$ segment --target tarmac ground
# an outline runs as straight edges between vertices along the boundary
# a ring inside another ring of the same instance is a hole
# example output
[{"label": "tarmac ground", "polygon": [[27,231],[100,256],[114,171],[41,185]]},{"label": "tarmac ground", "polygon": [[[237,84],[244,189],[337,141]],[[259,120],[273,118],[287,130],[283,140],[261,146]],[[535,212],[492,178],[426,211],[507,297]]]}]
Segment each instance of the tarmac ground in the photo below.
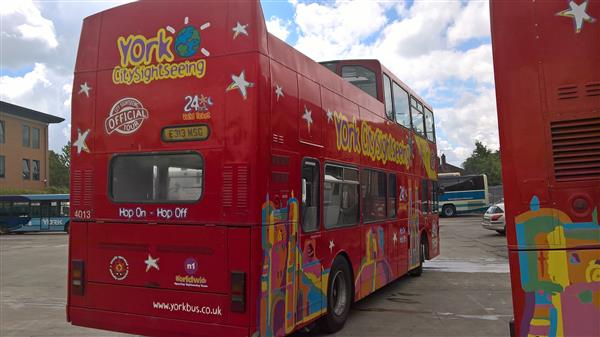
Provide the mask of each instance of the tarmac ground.
[{"label": "tarmac ground", "polygon": [[[509,336],[508,324],[512,316],[511,292],[507,258],[506,238],[493,231],[482,229],[480,216],[467,217],[442,218],[440,224],[441,255],[426,263],[422,277],[403,277],[353,305],[349,318],[343,330],[331,336],[373,336],[450,337]],[[128,335],[73,326],[66,322],[66,287],[68,239],[66,234],[43,234],[6,235],[0,236],[0,337],[40,337],[55,336],[124,337]],[[326,336],[315,329],[294,333],[297,337]]]}]

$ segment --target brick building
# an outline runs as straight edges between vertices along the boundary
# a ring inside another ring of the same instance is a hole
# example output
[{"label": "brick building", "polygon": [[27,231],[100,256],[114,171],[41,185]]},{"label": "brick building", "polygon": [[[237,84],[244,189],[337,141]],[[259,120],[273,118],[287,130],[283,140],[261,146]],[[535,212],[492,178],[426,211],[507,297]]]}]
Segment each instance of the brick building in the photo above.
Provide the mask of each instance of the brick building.
[{"label": "brick building", "polygon": [[446,157],[443,153],[440,157],[442,158],[438,157],[438,173],[458,173],[462,175],[465,173],[464,169],[446,162]]},{"label": "brick building", "polygon": [[0,101],[0,189],[16,189],[41,190],[46,187],[49,179],[48,166],[48,124],[53,123],[60,123],[65,119],[2,101]]}]

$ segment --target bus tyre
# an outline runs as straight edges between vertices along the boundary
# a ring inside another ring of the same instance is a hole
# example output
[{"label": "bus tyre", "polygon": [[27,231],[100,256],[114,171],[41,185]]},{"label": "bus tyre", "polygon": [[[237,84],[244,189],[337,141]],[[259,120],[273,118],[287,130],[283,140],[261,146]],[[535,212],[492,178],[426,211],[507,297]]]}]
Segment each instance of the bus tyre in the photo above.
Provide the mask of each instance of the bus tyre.
[{"label": "bus tyre", "polygon": [[343,328],[349,313],[352,300],[352,284],[350,267],[344,258],[338,256],[334,261],[329,276],[327,298],[327,313],[319,322],[321,329],[327,333],[333,333],[338,331]]},{"label": "bus tyre", "polygon": [[442,215],[446,217],[452,217],[456,215],[456,210],[454,206],[452,205],[444,205],[442,209]]},{"label": "bus tyre", "polygon": [[64,226],[64,232],[68,234],[70,229],[70,224],[67,222]]},{"label": "bus tyre", "polygon": [[427,255],[427,251],[428,247],[427,243],[426,238],[421,238],[421,240],[419,246],[419,266],[411,271],[411,276],[418,277],[422,275],[423,271],[423,262],[424,262]]}]

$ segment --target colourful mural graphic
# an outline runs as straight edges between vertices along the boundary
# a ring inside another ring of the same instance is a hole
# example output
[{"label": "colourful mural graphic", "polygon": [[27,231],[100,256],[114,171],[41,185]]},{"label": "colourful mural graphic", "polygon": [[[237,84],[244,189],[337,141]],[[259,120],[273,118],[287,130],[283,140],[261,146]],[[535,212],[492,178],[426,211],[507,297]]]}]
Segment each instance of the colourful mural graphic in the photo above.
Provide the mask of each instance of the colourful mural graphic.
[{"label": "colourful mural graphic", "polygon": [[418,266],[420,262],[419,253],[419,215],[418,202],[417,202],[419,194],[419,182],[416,180],[409,180],[409,185],[408,194],[409,198],[408,219],[409,244],[408,257],[408,266],[410,270]]},{"label": "colourful mural graphic", "polygon": [[200,31],[210,27],[210,23],[204,23],[198,29],[188,24],[190,19],[186,17],[184,21],[185,26],[178,32],[173,27],[160,28],[155,36],[148,38],[139,34],[117,37],[117,47],[120,57],[120,64],[113,68],[112,75],[113,84],[124,84],[128,85],[141,83],[148,84],[156,80],[174,79],[188,77],[203,78],[206,71],[206,61],[202,59],[173,62],[176,55],[182,58],[193,58],[199,49],[205,57],[211,54],[204,48],[200,48],[201,42]]},{"label": "colourful mural graphic", "polygon": [[350,122],[347,117],[341,112],[334,111],[333,114],[336,133],[336,144],[339,151],[353,152],[364,156],[374,161],[378,161],[385,165],[388,161],[409,168],[411,164],[412,156],[412,151],[407,143],[395,139],[391,134],[385,133],[380,129],[372,126],[363,120],[359,125],[355,118]]},{"label": "colourful mural graphic", "polygon": [[316,242],[309,240],[305,242],[305,246],[302,250],[299,245],[298,236],[299,205],[297,199],[293,195],[288,201],[286,207],[277,209],[274,203],[267,198],[262,208],[262,243],[263,255],[258,324],[260,328],[260,336],[282,336],[292,331],[297,325],[317,317],[326,309],[326,292],[329,270],[325,270],[316,255]]},{"label": "colourful mural graphic", "polygon": [[437,159],[436,155],[432,150],[429,143],[426,139],[419,137],[414,137],[415,141],[427,175],[430,180],[437,180],[436,163]]},{"label": "colourful mural graphic", "polygon": [[[520,247],[549,247],[551,250],[524,250],[518,252],[522,288],[525,292],[523,317],[521,317],[521,327],[520,336],[554,337],[567,336],[597,336],[600,332],[599,318],[600,314],[600,252],[597,248],[600,244],[600,228],[597,207],[593,212],[591,222],[574,223],[567,214],[559,210],[540,207],[539,199],[534,196],[530,203],[530,211],[515,217],[517,241]],[[579,247],[576,249],[567,249],[567,247]]]},{"label": "colourful mural graphic", "polygon": [[379,226],[374,226],[365,234],[365,251],[366,255],[362,258],[360,267],[355,282],[355,298],[359,299],[364,297],[390,282],[393,278],[392,270],[386,257],[385,248],[385,235],[383,227]]}]

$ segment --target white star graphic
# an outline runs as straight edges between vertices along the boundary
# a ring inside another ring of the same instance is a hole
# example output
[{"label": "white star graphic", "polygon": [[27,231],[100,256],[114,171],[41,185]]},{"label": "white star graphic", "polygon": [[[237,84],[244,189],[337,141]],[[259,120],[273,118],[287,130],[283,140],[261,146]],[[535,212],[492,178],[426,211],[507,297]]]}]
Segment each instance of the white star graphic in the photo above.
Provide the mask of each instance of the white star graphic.
[{"label": "white star graphic", "polygon": [[82,135],[80,128],[77,129],[78,136],[77,140],[73,143],[73,147],[77,147],[77,152],[78,156],[80,154],[82,150],[88,153],[90,152],[88,146],[87,148],[86,139],[89,134],[90,130],[91,129],[87,129]]},{"label": "white star graphic", "polygon": [[393,239],[392,240],[395,245],[398,240],[397,235],[394,231],[393,235]]},{"label": "white star graphic", "polygon": [[557,16],[572,17],[574,20],[575,28],[575,32],[579,34],[582,28],[584,21],[592,23],[596,20],[586,13],[586,11],[588,4],[588,0],[587,0],[579,5],[573,1],[569,1],[569,9],[560,12],[555,15],[559,15]]},{"label": "white star graphic", "polygon": [[236,39],[239,34],[243,34],[247,36],[248,36],[248,31],[247,33],[246,29],[248,26],[248,24],[244,25],[240,24],[239,20],[236,25],[236,27],[232,28],[233,33],[234,31],[233,38],[234,39]]},{"label": "white star graphic", "polygon": [[87,83],[88,82],[84,82],[84,83],[80,85],[80,89],[78,93],[78,94],[82,94],[83,92],[89,99],[89,92],[91,89],[90,85],[89,87]]},{"label": "white star graphic", "polygon": [[246,81],[245,76],[245,72],[243,69],[239,76],[233,75],[231,75],[232,83],[226,88],[226,92],[236,89],[238,89],[240,92],[244,100],[248,99],[247,98],[247,88],[249,87],[253,87],[254,83]]},{"label": "white star graphic", "polygon": [[277,97],[277,101],[279,101],[279,98],[284,96],[283,90],[281,86],[277,85],[276,86],[275,93]]},{"label": "white star graphic", "polygon": [[331,121],[333,121],[333,112],[329,110],[327,110],[326,116],[327,114],[328,124]]},{"label": "white star graphic", "polygon": [[329,247],[331,253],[332,251],[335,246],[334,241],[332,240],[329,241]]},{"label": "white star graphic", "polygon": [[159,258],[154,258],[149,254],[147,259],[145,261],[146,267],[146,271],[147,273],[150,269],[154,268],[158,270],[159,270],[158,262]]},{"label": "white star graphic", "polygon": [[312,111],[310,111],[305,105],[304,110],[304,114],[302,117],[302,119],[306,120],[309,133],[310,133],[311,124],[313,123],[312,116]]}]

